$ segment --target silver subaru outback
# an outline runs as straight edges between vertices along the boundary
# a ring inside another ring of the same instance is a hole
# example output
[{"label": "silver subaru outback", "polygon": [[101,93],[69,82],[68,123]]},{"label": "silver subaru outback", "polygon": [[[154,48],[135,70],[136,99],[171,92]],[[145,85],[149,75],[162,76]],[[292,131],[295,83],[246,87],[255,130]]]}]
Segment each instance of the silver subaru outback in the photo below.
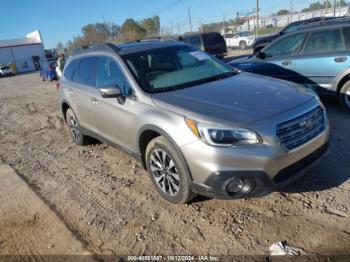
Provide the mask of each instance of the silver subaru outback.
[{"label": "silver subaru outback", "polygon": [[237,71],[216,58],[183,43],[172,41],[143,41],[119,45],[110,44],[85,47],[75,53],[67,62],[60,84],[60,100],[62,113],[75,143],[79,145],[87,144],[91,137],[123,149],[142,162],[160,195],[168,201],[174,203],[186,203],[197,194],[218,198],[240,198],[263,196],[296,179],[326,152],[329,135],[329,127],[324,106],[313,92],[291,83]]}]

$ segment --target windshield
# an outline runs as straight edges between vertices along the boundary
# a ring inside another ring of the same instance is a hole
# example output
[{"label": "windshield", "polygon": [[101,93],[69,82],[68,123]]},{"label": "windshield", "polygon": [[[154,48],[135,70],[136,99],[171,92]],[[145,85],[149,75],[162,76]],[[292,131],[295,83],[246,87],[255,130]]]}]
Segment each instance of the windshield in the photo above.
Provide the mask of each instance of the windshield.
[{"label": "windshield", "polygon": [[0,67],[1,70],[6,70],[11,68],[7,66],[2,66],[4,67]]},{"label": "windshield", "polygon": [[203,52],[186,45],[181,45],[151,50],[129,54],[122,56],[130,70],[144,91],[152,93],[169,91],[187,87],[210,81],[214,81],[218,79],[230,76],[234,73],[229,66],[217,59]]}]

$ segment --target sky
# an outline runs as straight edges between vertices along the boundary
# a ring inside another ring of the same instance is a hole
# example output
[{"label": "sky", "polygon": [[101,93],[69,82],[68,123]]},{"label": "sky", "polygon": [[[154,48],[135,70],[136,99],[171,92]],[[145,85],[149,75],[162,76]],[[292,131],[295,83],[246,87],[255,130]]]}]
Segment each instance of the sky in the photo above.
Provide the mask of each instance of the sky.
[{"label": "sky", "polygon": [[[130,18],[137,20],[141,20],[146,17],[154,15],[160,15],[161,26],[167,27],[179,25],[182,33],[189,30],[188,7],[191,11],[192,22],[194,29],[198,27],[200,23],[205,23],[222,21],[224,14],[227,19],[235,17],[238,11],[247,10],[255,7],[257,0],[83,0],[61,0],[55,1],[33,0],[16,0],[6,1],[1,1],[0,10],[0,17],[4,24],[0,28],[0,40],[18,38],[24,37],[28,33],[38,29],[41,31],[42,37],[46,48],[54,48],[59,41],[65,44],[75,36],[80,35],[82,27],[89,23],[102,22],[104,18],[106,22],[113,22],[121,25],[125,19]],[[260,9],[263,16],[282,9],[290,9],[290,0],[260,0]],[[292,0],[292,5],[294,10],[299,10],[317,0]]]}]

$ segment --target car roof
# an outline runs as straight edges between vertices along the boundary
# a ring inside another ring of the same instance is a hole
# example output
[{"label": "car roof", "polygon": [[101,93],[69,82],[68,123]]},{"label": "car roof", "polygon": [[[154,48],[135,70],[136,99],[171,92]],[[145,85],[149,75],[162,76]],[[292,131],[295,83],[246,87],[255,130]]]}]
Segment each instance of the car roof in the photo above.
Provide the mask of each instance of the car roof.
[{"label": "car roof", "polygon": [[125,55],[149,50],[169,47],[176,46],[188,46],[185,43],[173,40],[162,40],[156,39],[158,40],[139,40],[125,43],[116,45],[110,43],[93,45],[89,46],[84,46],[74,49],[72,56],[90,53],[94,51],[104,51],[115,52],[121,55]]},{"label": "car roof", "polygon": [[337,27],[350,26],[350,18],[348,17],[343,17],[341,18],[328,19],[324,19],[317,21],[308,23],[303,26],[298,32],[304,31],[308,31],[320,28],[325,28],[329,27],[330,28]]},{"label": "car roof", "polygon": [[117,49],[118,47],[119,49],[118,53],[121,55],[131,54],[132,53],[141,52],[154,49],[164,48],[168,47],[186,45],[185,43],[173,40],[147,40],[143,41],[138,41],[132,42],[116,45]]},{"label": "car roof", "polygon": [[210,35],[219,34],[220,36],[220,33],[216,32],[202,32],[204,33],[199,32],[196,32],[192,33],[187,33],[182,36],[185,37],[191,36],[204,35]]}]

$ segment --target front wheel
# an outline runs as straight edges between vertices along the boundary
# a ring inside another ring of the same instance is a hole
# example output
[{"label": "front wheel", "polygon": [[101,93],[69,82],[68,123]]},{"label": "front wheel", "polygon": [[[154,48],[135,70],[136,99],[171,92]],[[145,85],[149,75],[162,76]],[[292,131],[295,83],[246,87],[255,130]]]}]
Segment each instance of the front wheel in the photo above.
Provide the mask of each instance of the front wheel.
[{"label": "front wheel", "polygon": [[247,47],[247,43],[245,41],[241,41],[239,44],[239,46],[241,50],[245,50]]},{"label": "front wheel", "polygon": [[347,81],[340,90],[339,95],[339,101],[342,107],[346,112],[350,113],[350,81]]},{"label": "front wheel", "polygon": [[148,145],[146,149],[146,161],[147,171],[158,192],[163,198],[172,203],[179,204],[184,204],[191,200],[194,196],[190,188],[190,174],[186,165],[180,154],[172,144],[165,137],[161,136],[152,140]]}]

